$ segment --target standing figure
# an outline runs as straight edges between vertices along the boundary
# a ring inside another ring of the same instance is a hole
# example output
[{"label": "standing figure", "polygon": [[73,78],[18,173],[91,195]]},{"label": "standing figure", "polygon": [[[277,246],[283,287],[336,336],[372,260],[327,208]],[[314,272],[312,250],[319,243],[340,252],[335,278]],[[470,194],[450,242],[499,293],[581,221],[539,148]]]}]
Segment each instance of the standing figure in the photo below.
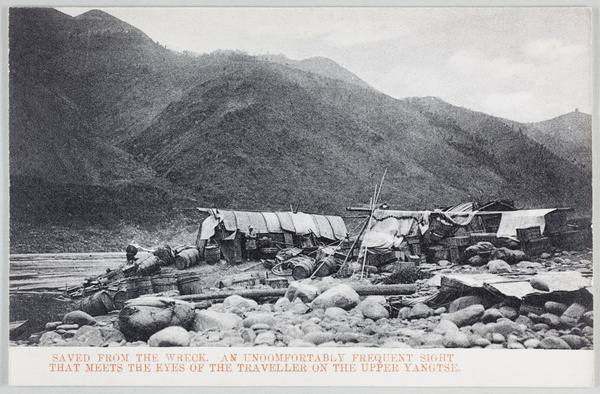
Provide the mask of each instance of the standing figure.
[{"label": "standing figure", "polygon": [[257,238],[258,234],[255,231],[251,225],[250,225],[247,232],[245,242],[246,256],[247,260],[257,260],[257,249],[258,251],[257,242]]}]

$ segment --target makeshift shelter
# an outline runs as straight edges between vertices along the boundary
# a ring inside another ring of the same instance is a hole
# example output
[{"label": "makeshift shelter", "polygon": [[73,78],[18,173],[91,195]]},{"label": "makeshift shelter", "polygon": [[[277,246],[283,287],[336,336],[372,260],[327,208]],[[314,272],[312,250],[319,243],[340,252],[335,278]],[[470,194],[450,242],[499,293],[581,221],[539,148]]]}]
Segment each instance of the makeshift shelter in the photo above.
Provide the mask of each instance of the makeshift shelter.
[{"label": "makeshift shelter", "polygon": [[526,242],[531,246],[537,242],[542,247],[548,247],[549,240],[542,235],[549,230],[555,231],[566,228],[565,209],[557,208],[548,209],[518,210],[508,202],[494,201],[484,204],[470,202],[435,210],[413,211],[403,211],[383,209],[374,210],[370,222],[363,239],[361,250],[382,255],[394,250],[405,249],[415,255],[420,255],[421,247],[414,247],[417,243],[426,247],[447,248],[453,262],[468,245],[483,241],[499,243],[506,239]]},{"label": "makeshift shelter", "polygon": [[229,262],[235,263],[240,262],[246,257],[244,247],[246,238],[250,230],[255,233],[258,239],[270,243],[284,247],[300,246],[301,247],[314,246],[316,241],[326,244],[347,239],[347,230],[343,219],[338,216],[308,214],[300,212],[255,212],[214,209],[200,209],[209,214],[200,227],[197,239],[197,245],[202,255],[207,242],[216,242],[220,246],[223,257]]}]

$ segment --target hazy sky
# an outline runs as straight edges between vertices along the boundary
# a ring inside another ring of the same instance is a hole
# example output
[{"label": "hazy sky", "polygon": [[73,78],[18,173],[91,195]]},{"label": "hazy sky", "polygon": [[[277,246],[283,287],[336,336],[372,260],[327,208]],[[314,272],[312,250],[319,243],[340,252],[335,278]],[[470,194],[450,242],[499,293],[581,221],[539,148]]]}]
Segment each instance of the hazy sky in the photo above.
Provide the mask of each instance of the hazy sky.
[{"label": "hazy sky", "polygon": [[[220,49],[237,49],[253,54],[283,54],[292,59],[303,59],[315,56],[329,57],[377,89],[396,98],[416,96],[436,96],[456,105],[522,122],[546,120],[574,110],[591,113],[591,12],[586,8],[282,8],[232,8],[101,8],[107,12],[143,31],[154,40],[174,50],[207,53]],[[82,8],[58,8],[63,12],[73,15],[88,11]]]}]

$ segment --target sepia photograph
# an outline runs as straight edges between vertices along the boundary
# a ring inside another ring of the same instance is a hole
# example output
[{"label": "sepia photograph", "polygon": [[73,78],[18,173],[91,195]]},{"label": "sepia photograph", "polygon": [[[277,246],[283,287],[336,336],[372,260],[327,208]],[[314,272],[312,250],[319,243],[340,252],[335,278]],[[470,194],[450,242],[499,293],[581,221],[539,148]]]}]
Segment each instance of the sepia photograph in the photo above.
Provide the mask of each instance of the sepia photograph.
[{"label": "sepia photograph", "polygon": [[[582,377],[532,374],[531,384],[541,381],[560,386],[593,385],[592,114],[592,9],[587,7],[108,7],[9,7],[8,16],[9,312],[9,361],[11,385],[39,384],[24,373],[35,371],[41,385],[94,383],[97,376],[112,375],[123,384],[189,384],[192,375],[207,375],[203,384],[226,385],[214,376],[235,377],[253,386],[259,376],[277,375],[277,379],[262,385],[295,385],[305,376],[318,376],[307,385],[347,385],[367,375],[364,385],[405,385],[392,376],[410,376],[409,385],[439,385],[492,366],[479,364],[484,356],[517,363],[532,359],[581,362]],[[484,377],[467,385],[514,385]]]}]

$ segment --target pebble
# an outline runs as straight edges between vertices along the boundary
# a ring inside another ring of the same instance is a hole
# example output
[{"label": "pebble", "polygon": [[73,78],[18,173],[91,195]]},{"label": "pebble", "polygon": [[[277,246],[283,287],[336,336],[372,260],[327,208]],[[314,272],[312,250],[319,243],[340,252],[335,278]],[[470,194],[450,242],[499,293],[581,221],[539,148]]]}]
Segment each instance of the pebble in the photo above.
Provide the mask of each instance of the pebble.
[{"label": "pebble", "polygon": [[518,263],[517,262],[516,267],[523,269],[538,269],[543,268],[543,265],[540,263],[533,262],[527,261],[522,261]]},{"label": "pebble", "polygon": [[571,349],[568,344],[567,342],[566,342],[562,339],[558,337],[552,336],[548,336],[543,338],[540,344],[540,348],[545,349],[564,349],[566,350]]},{"label": "pebble", "polygon": [[499,333],[492,333],[491,340],[492,343],[501,343],[505,342],[505,336]]},{"label": "pebble", "polygon": [[481,319],[482,322],[486,324],[492,322],[496,322],[499,318],[503,317],[503,315],[498,309],[494,308],[489,308],[491,309],[487,309]]},{"label": "pebble", "polygon": [[58,326],[62,325],[62,322],[60,321],[56,321],[58,322],[50,322],[46,323],[45,328],[46,331],[52,331],[56,329],[57,329]]},{"label": "pebble", "polygon": [[61,335],[53,331],[50,331],[46,332],[40,337],[38,345],[42,347],[52,346],[57,343],[64,342]]},{"label": "pebble", "polygon": [[502,315],[508,319],[513,320],[517,318],[518,314],[515,308],[508,306],[502,306],[499,310],[499,311]]},{"label": "pebble", "polygon": [[319,331],[317,332],[324,331],[318,325],[313,322],[309,322],[311,321],[304,323],[301,326],[301,330],[306,334],[311,333],[309,332]]},{"label": "pebble", "polygon": [[556,337],[560,336],[560,333],[555,329],[550,329],[544,334],[547,336],[556,336]]},{"label": "pebble", "polygon": [[325,310],[324,317],[328,318],[332,320],[336,320],[345,319],[349,317],[349,313],[345,310],[341,308],[337,307],[330,307]]},{"label": "pebble", "polygon": [[447,260],[443,259],[441,260],[439,260],[437,264],[440,266],[444,267],[447,266],[451,265],[451,262]]},{"label": "pebble", "polygon": [[314,347],[317,346],[313,343],[309,342],[299,339],[293,339],[295,340],[290,341],[288,345],[290,347]]},{"label": "pebble", "polygon": [[441,319],[453,321],[451,322],[455,323],[459,327],[472,324],[478,321],[483,315],[486,309],[480,304],[472,305],[466,308],[453,313],[445,314],[441,316]]},{"label": "pebble", "polygon": [[266,331],[268,332],[264,332],[257,335],[254,341],[254,346],[264,345],[273,346],[276,340],[276,336],[275,333],[271,331]]},{"label": "pebble", "polygon": [[526,349],[527,348],[531,348],[531,349],[539,347],[541,342],[537,339],[535,338],[531,338],[529,339],[528,339],[523,343]]},{"label": "pebble", "polygon": [[491,273],[495,274],[500,273],[508,273],[512,271],[512,270],[509,264],[503,260],[493,260],[489,262],[488,261],[487,267],[490,272]]},{"label": "pebble", "polygon": [[538,324],[534,324],[533,329],[535,331],[549,330],[549,326],[547,324],[541,323],[536,323]]},{"label": "pebble", "polygon": [[244,340],[242,341],[253,343],[257,335],[254,330],[246,328],[241,330],[240,331],[240,337]]},{"label": "pebble", "polygon": [[353,288],[345,284],[341,284],[329,289],[315,298],[311,305],[315,308],[325,309],[331,307],[339,307],[346,310],[349,310],[357,306],[360,301],[360,297]]},{"label": "pebble", "polygon": [[587,336],[592,337],[593,333],[593,328],[589,326],[586,326],[581,330],[582,334]]},{"label": "pebble", "polygon": [[481,338],[481,337],[473,341],[474,346],[484,347],[484,348],[491,344],[491,343],[487,338]]},{"label": "pebble", "polygon": [[56,327],[57,330],[64,330],[62,331],[77,329],[80,327],[78,324],[62,324]]},{"label": "pebble", "polygon": [[519,315],[515,321],[515,322],[520,325],[524,325],[525,327],[530,329],[533,327],[533,323],[531,319],[526,316],[521,315],[520,317]]},{"label": "pebble", "polygon": [[365,318],[375,321],[389,317],[389,313],[387,309],[377,301],[370,300],[364,300],[359,306],[362,313]]},{"label": "pebble", "polygon": [[448,311],[449,313],[453,313],[466,308],[473,305],[482,304],[482,299],[477,296],[464,296],[456,299],[449,304]]},{"label": "pebble", "polygon": [[183,328],[178,326],[170,326],[154,334],[149,338],[148,342],[148,346],[153,347],[185,347],[189,346],[191,340],[189,332]]},{"label": "pebble", "polygon": [[264,324],[271,327],[275,324],[276,320],[272,314],[262,313],[256,313],[258,314],[253,314],[246,317],[243,321],[243,327],[249,328],[257,324]]},{"label": "pebble", "polygon": [[403,348],[410,349],[413,347],[401,341],[395,340],[389,340],[391,341],[387,341],[381,346],[384,348]]},{"label": "pebble", "polygon": [[586,310],[583,305],[577,303],[573,303],[572,305],[568,307],[566,311],[561,315],[560,319],[561,323],[569,327],[575,327],[579,321],[580,318],[585,314]]},{"label": "pebble", "polygon": [[593,311],[588,311],[583,314],[580,320],[582,322],[586,325],[592,327],[593,327]]},{"label": "pebble", "polygon": [[242,327],[242,318],[235,314],[231,313],[223,313],[211,310],[197,310],[195,313],[195,318],[192,327],[192,331],[204,331],[211,328],[215,328],[219,330],[228,330]]},{"label": "pebble", "polygon": [[537,290],[544,291],[548,291],[550,290],[549,286],[546,282],[546,281],[537,276],[535,276],[530,279],[530,283],[531,287]]},{"label": "pebble", "polygon": [[281,312],[287,310],[291,302],[288,298],[282,297],[283,298],[279,298],[274,305],[274,310],[277,312]]},{"label": "pebble", "polygon": [[438,348],[443,347],[444,336],[440,334],[434,333],[429,333],[421,337],[421,341],[420,341],[422,346],[428,348]]},{"label": "pebble", "polygon": [[100,330],[100,328],[86,325],[76,330],[72,340],[84,343],[90,346],[100,347],[105,341]]},{"label": "pebble", "polygon": [[440,320],[439,324],[436,326],[433,332],[436,333],[444,335],[445,334],[449,332],[458,331],[460,331],[459,330],[458,326],[451,321],[449,320]]},{"label": "pebble", "polygon": [[551,327],[555,327],[559,325],[561,321],[559,317],[551,313],[545,313],[540,316],[540,321],[541,323],[546,324]]},{"label": "pebble", "polygon": [[503,320],[494,324],[490,327],[489,331],[493,333],[499,333],[506,337],[510,334],[514,333],[520,336],[524,334],[524,331],[520,325],[510,320]]},{"label": "pebble", "polygon": [[417,319],[426,318],[433,314],[433,310],[428,306],[422,303],[417,303],[419,304],[414,305],[410,311],[408,315],[408,318],[412,320],[413,319]]},{"label": "pebble", "polygon": [[434,315],[438,316],[439,315],[444,314],[442,313],[446,313],[447,309],[445,307],[441,307],[434,310]]},{"label": "pebble", "polygon": [[238,308],[242,310],[253,310],[258,307],[258,303],[254,300],[245,298],[238,295],[232,295],[224,299],[223,303],[223,307],[226,309],[234,308]]},{"label": "pebble", "polygon": [[270,330],[271,326],[267,324],[262,323],[259,323],[252,325],[250,328],[256,332],[258,333],[259,332],[266,331]]},{"label": "pebble", "polygon": [[64,324],[75,324],[79,326],[90,325],[94,325],[98,322],[92,316],[87,313],[80,310],[76,310],[68,313],[64,315],[62,322]]},{"label": "pebble", "polygon": [[579,349],[584,346],[583,345],[581,338],[581,337],[574,335],[564,335],[560,337],[560,338],[566,342],[572,350],[573,349]]},{"label": "pebble", "polygon": [[326,332],[320,332],[314,331],[309,333],[304,337],[304,341],[312,343],[316,345],[319,345],[323,343],[330,342],[334,340],[334,336],[332,333]]},{"label": "pebble", "polygon": [[468,336],[464,332],[458,331],[450,331],[445,334],[443,342],[444,347],[449,348],[467,348],[471,345]]},{"label": "pebble", "polygon": [[518,342],[510,342],[509,344],[508,342],[507,348],[512,349],[525,349],[525,346],[522,344]]},{"label": "pebble", "polygon": [[504,346],[501,344],[491,344],[485,347],[487,349],[504,349]]},{"label": "pebble", "polygon": [[567,306],[563,303],[556,302],[552,301],[547,301],[544,305],[545,310],[549,313],[551,313],[555,315],[560,316],[567,310]]}]

